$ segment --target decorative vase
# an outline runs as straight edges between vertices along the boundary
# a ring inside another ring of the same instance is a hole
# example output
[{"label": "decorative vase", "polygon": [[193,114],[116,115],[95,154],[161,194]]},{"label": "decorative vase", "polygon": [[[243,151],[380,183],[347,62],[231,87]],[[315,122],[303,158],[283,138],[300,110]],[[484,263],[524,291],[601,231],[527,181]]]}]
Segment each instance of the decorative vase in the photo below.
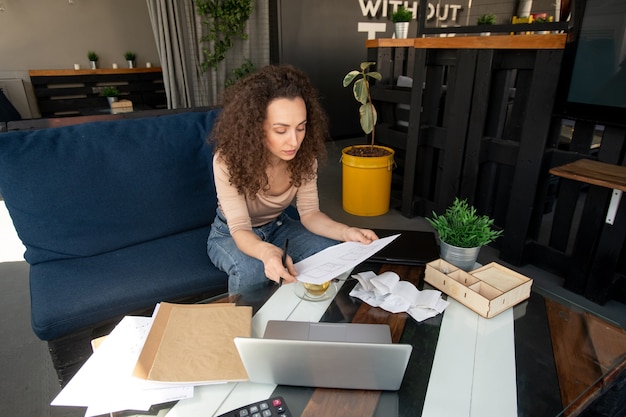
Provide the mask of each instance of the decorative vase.
[{"label": "decorative vase", "polygon": [[135,63],[134,60],[129,60],[127,61],[128,65],[128,69],[129,68],[131,69],[135,67]]},{"label": "decorative vase", "polygon": [[351,214],[361,216],[376,216],[384,214],[389,210],[391,187],[392,172],[394,165],[394,150],[390,148],[374,145],[388,151],[389,155],[378,157],[353,156],[346,153],[353,148],[370,147],[371,145],[348,146],[342,150],[342,202],[344,211]]},{"label": "decorative vase", "polygon": [[473,270],[480,251],[481,247],[465,248],[450,245],[440,240],[440,258],[452,264],[465,271]]},{"label": "decorative vase", "polygon": [[118,101],[118,97],[107,97],[107,102],[108,100],[109,105]]},{"label": "decorative vase", "polygon": [[406,39],[408,35],[409,22],[395,22],[394,25],[395,37],[398,39]]},{"label": "decorative vase", "polygon": [[90,61],[90,66],[92,70],[93,70],[97,69],[97,61]]}]

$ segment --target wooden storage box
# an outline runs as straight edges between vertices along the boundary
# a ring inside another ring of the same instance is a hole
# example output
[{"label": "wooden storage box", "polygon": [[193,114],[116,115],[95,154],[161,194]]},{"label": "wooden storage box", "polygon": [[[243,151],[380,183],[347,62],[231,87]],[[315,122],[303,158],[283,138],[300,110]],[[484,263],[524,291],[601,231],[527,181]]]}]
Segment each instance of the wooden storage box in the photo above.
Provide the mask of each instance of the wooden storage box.
[{"label": "wooden storage box", "polygon": [[528,298],[530,294],[532,283],[531,279],[494,262],[488,264],[470,272],[466,272],[440,258],[427,264],[425,272],[425,281],[434,287],[486,318],[490,318]]}]

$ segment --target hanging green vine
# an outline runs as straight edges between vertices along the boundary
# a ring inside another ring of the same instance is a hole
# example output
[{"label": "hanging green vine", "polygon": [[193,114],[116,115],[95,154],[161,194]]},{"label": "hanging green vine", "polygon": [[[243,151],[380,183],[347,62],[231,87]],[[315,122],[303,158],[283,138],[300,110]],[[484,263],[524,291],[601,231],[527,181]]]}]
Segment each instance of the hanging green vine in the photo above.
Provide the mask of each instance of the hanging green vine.
[{"label": "hanging green vine", "polygon": [[256,68],[252,62],[247,58],[246,61],[238,68],[232,70],[232,78],[227,79],[225,82],[225,87],[228,87],[234,84],[239,80],[256,71]]},{"label": "hanging green vine", "polygon": [[202,72],[208,70],[210,67],[217,68],[218,63],[225,59],[227,51],[232,47],[234,38],[247,39],[248,35],[245,31],[245,25],[251,14],[252,10],[252,0],[195,0],[197,12],[202,18],[202,22],[208,29],[208,33],[199,40],[209,46],[203,49],[204,60],[201,63]]}]

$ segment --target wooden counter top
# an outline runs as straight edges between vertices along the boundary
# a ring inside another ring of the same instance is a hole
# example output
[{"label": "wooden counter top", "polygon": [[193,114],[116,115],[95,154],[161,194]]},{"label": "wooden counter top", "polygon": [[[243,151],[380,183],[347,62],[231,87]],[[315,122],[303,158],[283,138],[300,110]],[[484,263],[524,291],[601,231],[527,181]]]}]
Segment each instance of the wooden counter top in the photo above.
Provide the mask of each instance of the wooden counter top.
[{"label": "wooden counter top", "polygon": [[110,68],[94,69],[81,69],[77,70],[71,69],[29,70],[29,76],[33,77],[52,76],[63,76],[86,75],[100,75],[123,74],[152,73],[158,73],[162,72],[161,67],[154,67],[148,68],[145,67],[141,68],[120,68],[116,69]]},{"label": "wooden counter top", "polygon": [[567,34],[543,34],[539,35],[504,35],[482,36],[435,37],[405,39],[374,39],[366,41],[366,48],[391,47],[408,47],[412,46],[417,49],[425,49],[429,48],[434,49],[563,49],[567,38]]},{"label": "wooden counter top", "polygon": [[550,169],[550,173],[557,176],[599,186],[617,190],[626,191],[626,166],[615,165],[588,159],[581,159],[574,162]]}]

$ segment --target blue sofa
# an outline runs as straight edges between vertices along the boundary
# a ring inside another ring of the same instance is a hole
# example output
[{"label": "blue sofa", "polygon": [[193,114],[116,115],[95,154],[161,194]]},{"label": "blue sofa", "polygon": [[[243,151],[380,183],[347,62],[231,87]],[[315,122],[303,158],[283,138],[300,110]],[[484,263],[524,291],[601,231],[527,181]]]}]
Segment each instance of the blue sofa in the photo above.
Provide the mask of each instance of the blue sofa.
[{"label": "blue sofa", "polygon": [[190,302],[227,290],[227,276],[215,268],[206,255],[206,241],[217,203],[212,174],[212,150],[206,139],[218,114],[218,110],[185,112],[171,115],[95,122],[37,130],[0,133],[0,194],[4,199],[19,236],[26,248],[25,258],[30,267],[31,315],[33,332],[48,343],[60,382],[63,386],[90,354],[90,340],[108,332],[125,314],[149,314],[159,301]]}]

